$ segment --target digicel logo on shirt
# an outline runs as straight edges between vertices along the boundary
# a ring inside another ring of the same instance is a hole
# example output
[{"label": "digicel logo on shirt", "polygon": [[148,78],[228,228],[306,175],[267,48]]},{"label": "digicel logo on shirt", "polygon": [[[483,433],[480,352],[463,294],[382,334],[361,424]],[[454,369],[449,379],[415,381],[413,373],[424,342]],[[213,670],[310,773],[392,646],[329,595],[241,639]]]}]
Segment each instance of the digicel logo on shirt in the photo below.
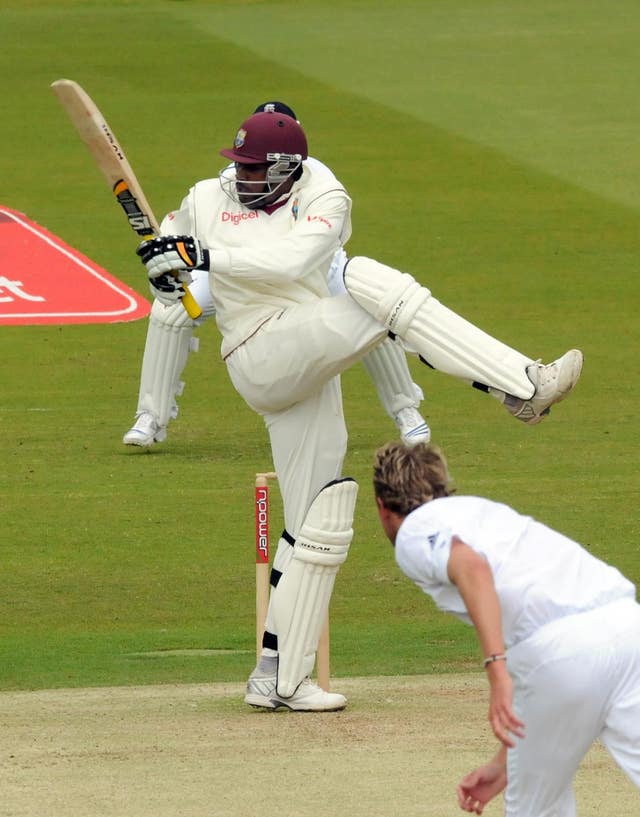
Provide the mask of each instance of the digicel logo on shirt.
[{"label": "digicel logo on shirt", "polygon": [[251,211],[247,213],[241,212],[234,213],[227,211],[222,211],[221,216],[221,222],[230,222],[234,225],[238,225],[240,222],[252,219],[258,219],[259,215],[258,211]]},{"label": "digicel logo on shirt", "polygon": [[150,305],[148,301],[83,255],[20,213],[0,205],[0,325],[90,323],[107,323],[137,320],[150,314]]}]

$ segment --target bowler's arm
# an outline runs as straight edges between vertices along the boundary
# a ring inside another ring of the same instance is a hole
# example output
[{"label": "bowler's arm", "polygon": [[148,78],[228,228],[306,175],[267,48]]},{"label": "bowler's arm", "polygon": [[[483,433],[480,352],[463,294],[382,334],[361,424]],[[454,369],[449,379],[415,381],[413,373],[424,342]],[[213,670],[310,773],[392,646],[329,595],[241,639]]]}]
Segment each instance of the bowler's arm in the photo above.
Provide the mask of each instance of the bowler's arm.
[{"label": "bowler's arm", "polygon": [[[496,592],[491,568],[486,559],[458,538],[453,537],[447,569],[450,581],[457,587],[476,630],[479,642],[485,657],[505,654],[500,603]],[[515,745],[511,734],[522,737],[524,724],[515,716],[512,707],[512,682],[504,659],[487,664],[487,672],[490,684],[489,720],[495,735],[504,745],[510,747]]]}]

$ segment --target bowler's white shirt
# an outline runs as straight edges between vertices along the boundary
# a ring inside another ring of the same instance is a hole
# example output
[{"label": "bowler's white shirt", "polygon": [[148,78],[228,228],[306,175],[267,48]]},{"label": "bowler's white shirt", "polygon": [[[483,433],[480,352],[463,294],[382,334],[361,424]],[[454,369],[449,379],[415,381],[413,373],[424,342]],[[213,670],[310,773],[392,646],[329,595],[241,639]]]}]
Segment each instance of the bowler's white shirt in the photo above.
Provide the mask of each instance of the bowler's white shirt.
[{"label": "bowler's white shirt", "polygon": [[635,597],[635,586],[616,569],[595,558],[574,541],[527,516],[522,515],[506,505],[475,496],[452,496],[428,502],[407,516],[399,529],[395,545],[396,560],[402,571],[433,599],[439,608],[471,623],[461,596],[448,577],[447,568],[453,536],[457,537],[486,559],[491,569],[502,612],[503,637],[507,648],[523,640],[545,624],[560,617],[597,607],[622,597]]}]

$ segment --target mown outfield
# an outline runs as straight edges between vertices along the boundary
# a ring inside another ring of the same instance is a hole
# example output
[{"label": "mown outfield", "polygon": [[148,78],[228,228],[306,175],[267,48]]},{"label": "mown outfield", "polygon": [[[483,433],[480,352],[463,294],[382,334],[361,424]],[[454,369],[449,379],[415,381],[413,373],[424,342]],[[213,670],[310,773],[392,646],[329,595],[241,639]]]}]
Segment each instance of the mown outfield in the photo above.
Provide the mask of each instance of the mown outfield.
[{"label": "mown outfield", "polygon": [[[366,254],[412,272],[446,304],[521,351],[550,361],[574,345],[585,351],[585,371],[575,394],[536,429],[517,424],[492,400],[412,361],[412,370],[427,394],[425,409],[461,491],[482,493],[516,505],[560,529],[640,582],[638,503],[638,341],[640,198],[638,8],[634,2],[414,2],[237,2],[44,2],[4,0],[0,14],[0,67],[3,79],[1,204],[23,212],[144,294],[147,285],[123,216],[48,86],[61,76],[77,80],[92,94],[116,132],[158,216],[177,205],[191,183],[219,171],[218,148],[229,143],[243,117],[265,98],[282,98],[296,109],[309,136],[311,152],[332,166],[354,198],[354,233],[348,252]],[[177,682],[243,681],[253,665],[253,478],[271,465],[265,431],[228,384],[213,323],[200,330],[201,352],[191,357],[180,415],[166,443],[149,453],[125,449],[119,441],[133,418],[146,322],[94,326],[0,327],[0,509],[0,688],[6,690]],[[475,671],[478,657],[472,633],[441,615],[398,572],[377,524],[369,485],[372,451],[395,434],[361,366],[343,376],[351,443],[346,470],[362,483],[352,552],[339,577],[332,605],[332,665],[335,678]]]}]

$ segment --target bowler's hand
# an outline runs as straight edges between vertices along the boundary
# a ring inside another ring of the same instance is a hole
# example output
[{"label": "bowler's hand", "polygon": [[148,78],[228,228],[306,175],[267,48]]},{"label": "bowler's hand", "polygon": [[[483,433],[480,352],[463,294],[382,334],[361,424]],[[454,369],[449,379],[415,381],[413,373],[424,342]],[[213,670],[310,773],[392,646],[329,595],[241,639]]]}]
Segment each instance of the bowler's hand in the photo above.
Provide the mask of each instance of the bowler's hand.
[{"label": "bowler's hand", "polygon": [[517,718],[513,710],[513,683],[504,662],[496,662],[488,666],[487,673],[490,686],[489,720],[493,731],[497,739],[505,746],[510,748],[516,745],[512,737],[524,738],[524,723]]},{"label": "bowler's hand", "polygon": [[504,790],[507,782],[506,764],[495,759],[489,763],[478,768],[467,775],[460,781],[457,790],[458,803],[462,810],[479,815],[483,812],[484,807],[491,799]]}]

